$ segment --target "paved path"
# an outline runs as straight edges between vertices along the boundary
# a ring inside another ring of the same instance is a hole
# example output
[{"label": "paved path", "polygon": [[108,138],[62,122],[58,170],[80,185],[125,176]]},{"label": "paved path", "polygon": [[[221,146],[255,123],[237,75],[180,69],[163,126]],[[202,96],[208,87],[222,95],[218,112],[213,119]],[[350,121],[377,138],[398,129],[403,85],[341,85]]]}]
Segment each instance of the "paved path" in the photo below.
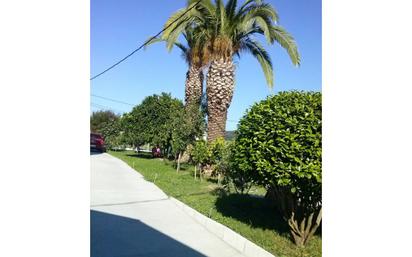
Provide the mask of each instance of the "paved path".
[{"label": "paved path", "polygon": [[243,257],[240,253],[200,225],[170,201],[164,193],[152,183],[148,182],[138,173],[132,169],[124,162],[105,153],[91,155],[91,257],[138,257],[142,256],[153,257],[201,257],[205,256],[218,257]]}]

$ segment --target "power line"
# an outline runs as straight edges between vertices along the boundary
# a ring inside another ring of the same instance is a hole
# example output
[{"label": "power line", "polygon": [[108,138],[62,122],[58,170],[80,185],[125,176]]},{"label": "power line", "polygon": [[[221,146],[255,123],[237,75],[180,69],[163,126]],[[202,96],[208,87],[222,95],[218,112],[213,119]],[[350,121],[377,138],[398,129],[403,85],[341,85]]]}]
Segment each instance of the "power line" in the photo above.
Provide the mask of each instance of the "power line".
[{"label": "power line", "polygon": [[121,110],[114,109],[110,107],[103,105],[91,102],[91,106],[94,107],[102,109],[110,110],[122,113],[125,113],[125,111]]},{"label": "power line", "polygon": [[110,98],[97,95],[91,94],[91,96],[103,99],[110,101],[119,103],[132,106],[136,106],[133,104],[129,103],[114,99]]},{"label": "power line", "polygon": [[[115,110],[120,112],[124,112],[126,111],[122,111],[114,109],[110,107],[95,103],[91,102],[91,105],[98,108],[109,109]],[[117,102],[126,104],[131,105],[133,104],[130,104],[120,101],[113,99],[109,99],[111,100]],[[228,119],[225,121],[229,122],[238,123],[238,121]],[[105,98],[102,97],[100,98],[107,99]],[[93,95],[91,96],[95,96],[97,95]],[[107,98],[108,99],[110,98]]]},{"label": "power line", "polygon": [[103,109],[113,109],[111,108],[106,106],[91,102],[91,106],[94,107],[100,108]]},{"label": "power line", "polygon": [[[136,106],[133,104],[129,103],[114,99],[97,95],[93,94],[91,94],[91,96],[107,100],[123,104],[132,106]],[[109,109],[115,110],[112,108],[99,104],[91,102],[91,104],[98,108]],[[226,122],[238,123],[238,121],[229,119],[227,119]],[[121,112],[126,112],[124,111],[120,111]],[[115,111],[119,111],[118,109]]]},{"label": "power line", "polygon": [[90,80],[92,80],[96,78],[105,73],[119,64],[124,61],[132,55],[138,51],[146,45],[152,40],[154,39],[167,29],[176,22],[180,19],[187,13],[192,9],[198,5],[202,0],[197,1],[192,7],[188,9],[181,15],[175,20],[159,32],[154,36],[150,38],[146,41],[140,46],[129,54],[111,66],[102,72],[92,77]]}]

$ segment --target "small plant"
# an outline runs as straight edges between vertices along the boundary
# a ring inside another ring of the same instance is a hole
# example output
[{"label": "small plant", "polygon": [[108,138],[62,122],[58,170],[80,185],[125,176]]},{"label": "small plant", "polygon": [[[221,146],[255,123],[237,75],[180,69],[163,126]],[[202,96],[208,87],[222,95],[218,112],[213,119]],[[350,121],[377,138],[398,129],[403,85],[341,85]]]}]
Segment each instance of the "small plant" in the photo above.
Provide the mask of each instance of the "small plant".
[{"label": "small plant", "polygon": [[218,181],[218,185],[220,185],[222,175],[226,174],[225,173],[228,168],[228,156],[226,152],[228,148],[224,139],[220,137],[208,144],[209,152],[210,154],[208,163],[210,167],[212,176],[217,176]]},{"label": "small plant", "polygon": [[199,170],[199,176],[202,180],[202,176],[203,168],[207,165],[209,158],[210,155],[208,147],[207,142],[203,140],[200,140],[195,142],[193,146],[190,155],[191,153],[191,158],[195,166],[195,171],[194,176],[195,180],[197,175],[197,170]]},{"label": "small plant", "polygon": [[244,194],[248,193],[252,185],[251,175],[235,166],[233,150],[234,152],[234,143],[230,141],[226,141],[222,138],[219,138],[210,143],[203,140],[197,141],[193,146],[190,153],[192,161],[195,166],[195,180],[196,178],[196,171],[199,170],[201,176],[204,174],[205,170],[209,170],[211,176],[216,176],[217,178],[218,185],[222,187],[229,192],[232,185],[236,193]]},{"label": "small plant", "polygon": [[232,185],[236,193],[241,194],[247,194],[252,186],[252,180],[248,173],[244,172],[237,167],[234,158],[234,142],[226,141],[224,145],[221,150],[221,158],[216,164],[216,170],[224,176],[223,183],[224,186],[229,192]]}]

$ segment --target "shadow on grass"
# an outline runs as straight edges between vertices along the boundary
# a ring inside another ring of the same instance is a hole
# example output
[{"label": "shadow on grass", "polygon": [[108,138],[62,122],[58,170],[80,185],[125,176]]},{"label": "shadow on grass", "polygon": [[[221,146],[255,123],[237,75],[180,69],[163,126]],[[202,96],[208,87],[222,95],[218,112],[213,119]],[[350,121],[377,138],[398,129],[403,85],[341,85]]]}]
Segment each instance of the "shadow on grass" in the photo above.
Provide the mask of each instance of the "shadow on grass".
[{"label": "shadow on grass", "polygon": [[183,196],[191,196],[202,195],[209,194],[212,192],[208,191],[200,191],[202,192],[190,193],[180,194],[173,197],[178,198],[179,198]]},{"label": "shadow on grass", "polygon": [[[165,165],[170,167],[176,170],[177,166],[177,164],[174,159],[167,159],[164,163]],[[180,171],[192,171],[191,175],[194,171],[190,168],[192,167],[190,164],[186,163],[180,163]]]},{"label": "shadow on grass", "polygon": [[[148,159],[153,160],[157,160],[164,163],[164,165],[170,167],[174,169],[177,167],[175,161],[174,163],[174,159],[170,159],[158,157],[153,157],[151,153],[148,153],[144,152],[142,153],[131,153],[125,154],[125,156],[135,158]],[[190,171],[190,165],[186,163],[181,163],[180,171]]]},{"label": "shadow on grass", "polygon": [[[186,163],[181,163],[180,168],[181,171],[191,171],[191,165]],[[194,172],[193,170],[192,173]]]},{"label": "shadow on grass", "polygon": [[[216,208],[222,215],[231,217],[249,225],[252,227],[273,230],[282,235],[283,236],[289,236],[290,234],[287,222],[270,201],[265,198],[252,195],[243,194],[228,194],[221,189],[217,189],[212,193],[219,196],[216,202]],[[314,234],[321,237],[322,235],[322,223]]]},{"label": "shadow on grass", "polygon": [[126,154],[126,156],[131,157],[139,158],[148,159],[156,159],[149,153],[136,153],[132,154]]},{"label": "shadow on grass", "polygon": [[206,177],[206,180],[211,183],[217,184],[218,182],[218,181],[217,177]]},{"label": "shadow on grass", "polygon": [[266,198],[257,198],[249,195],[233,194],[227,194],[220,192],[214,192],[219,195],[216,202],[216,209],[223,215],[233,218],[249,225],[254,228],[259,228],[273,230],[282,235],[289,235],[289,231],[287,223],[283,218],[270,203]]}]

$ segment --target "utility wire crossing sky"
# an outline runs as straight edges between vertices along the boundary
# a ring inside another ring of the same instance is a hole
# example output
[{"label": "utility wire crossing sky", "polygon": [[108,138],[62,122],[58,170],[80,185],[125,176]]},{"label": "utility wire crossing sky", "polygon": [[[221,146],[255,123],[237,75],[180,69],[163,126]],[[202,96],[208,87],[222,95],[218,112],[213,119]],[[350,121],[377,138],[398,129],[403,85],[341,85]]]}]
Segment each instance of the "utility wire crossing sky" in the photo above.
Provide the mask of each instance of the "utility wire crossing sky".
[{"label": "utility wire crossing sky", "polygon": [[129,54],[102,72],[92,77],[90,80],[92,80],[96,78],[113,68],[121,63],[148,44],[151,41],[157,37],[163,32],[171,26],[178,21],[187,13],[198,5],[202,0],[199,0],[199,1],[189,8],[176,19],[158,33],[147,40],[140,46]]}]

